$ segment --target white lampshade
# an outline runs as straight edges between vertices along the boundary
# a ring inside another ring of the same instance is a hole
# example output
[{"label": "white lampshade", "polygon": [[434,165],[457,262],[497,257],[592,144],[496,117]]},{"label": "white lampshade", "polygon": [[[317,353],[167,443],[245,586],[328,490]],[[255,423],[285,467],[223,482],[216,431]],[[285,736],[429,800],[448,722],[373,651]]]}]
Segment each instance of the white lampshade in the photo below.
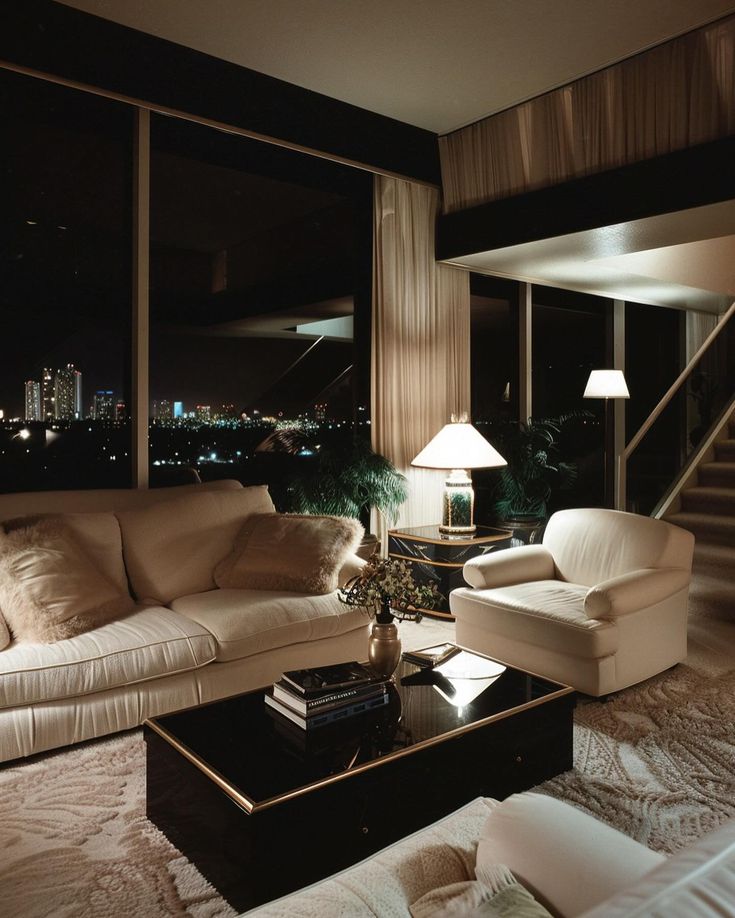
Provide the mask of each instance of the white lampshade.
[{"label": "white lampshade", "polygon": [[411,462],[411,466],[434,469],[464,469],[498,467],[506,465],[506,461],[476,429],[471,423],[451,423],[444,426],[418,455]]},{"label": "white lampshade", "polygon": [[593,370],[590,374],[583,396],[585,398],[630,398],[629,392],[622,370]]}]

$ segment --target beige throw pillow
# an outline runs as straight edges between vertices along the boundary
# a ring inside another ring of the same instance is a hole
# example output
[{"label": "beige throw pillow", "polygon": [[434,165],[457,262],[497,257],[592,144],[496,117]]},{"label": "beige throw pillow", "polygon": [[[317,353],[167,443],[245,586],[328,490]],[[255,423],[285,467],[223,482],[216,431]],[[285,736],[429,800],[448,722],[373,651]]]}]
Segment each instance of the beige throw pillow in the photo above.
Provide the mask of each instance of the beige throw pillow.
[{"label": "beige throw pillow", "polygon": [[34,525],[43,520],[58,519],[71,534],[76,544],[100,572],[110,579],[124,593],[128,593],[128,582],[123,559],[121,531],[117,518],[112,512],[81,512],[57,514],[35,514],[3,521],[2,527],[7,532]]},{"label": "beige throw pillow", "polygon": [[215,581],[220,588],[238,588],[325,594],[337,589],[339,571],[346,558],[359,546],[365,531],[358,520],[342,517],[274,514],[255,514],[248,519],[237,537],[233,551],[215,568]]},{"label": "beige throw pillow", "polygon": [[0,650],[4,649],[10,644],[11,640],[9,630],[1,612],[0,613]]},{"label": "beige throw pillow", "polygon": [[79,545],[70,529],[57,518],[48,518],[8,533],[0,532],[0,606],[16,641],[50,643],[75,636],[128,613],[135,606],[132,598],[98,570]]}]

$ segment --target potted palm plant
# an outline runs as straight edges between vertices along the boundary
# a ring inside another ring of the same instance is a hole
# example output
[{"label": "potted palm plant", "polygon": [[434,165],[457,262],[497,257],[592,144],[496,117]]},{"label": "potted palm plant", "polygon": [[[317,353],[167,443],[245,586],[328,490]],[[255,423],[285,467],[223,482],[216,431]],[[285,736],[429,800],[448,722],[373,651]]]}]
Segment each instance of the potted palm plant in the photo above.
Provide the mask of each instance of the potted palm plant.
[{"label": "potted palm plant", "polygon": [[498,447],[508,464],[500,470],[494,508],[497,518],[506,525],[521,532],[524,541],[533,542],[548,517],[548,503],[554,491],[571,488],[577,476],[576,464],[559,460],[558,439],[564,424],[570,419],[580,417],[580,412],[555,418],[539,419],[529,418],[498,438]]},{"label": "potted palm plant", "polygon": [[[340,431],[330,434],[296,427],[275,431],[256,449],[260,454],[275,453],[288,454],[291,458],[284,501],[285,509],[295,513],[346,516],[367,520],[370,509],[374,507],[392,521],[396,519],[400,506],[408,496],[406,479],[387,458],[373,451],[367,439]],[[361,555],[368,558],[375,547],[375,537],[367,535]]]}]

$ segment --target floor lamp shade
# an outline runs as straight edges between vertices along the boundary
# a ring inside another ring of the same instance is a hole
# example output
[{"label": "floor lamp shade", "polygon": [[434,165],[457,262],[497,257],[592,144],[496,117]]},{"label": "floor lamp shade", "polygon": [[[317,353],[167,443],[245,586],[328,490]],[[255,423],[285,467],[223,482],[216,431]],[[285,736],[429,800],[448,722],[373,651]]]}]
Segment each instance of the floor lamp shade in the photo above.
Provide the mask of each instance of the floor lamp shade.
[{"label": "floor lamp shade", "polygon": [[629,392],[622,370],[593,370],[590,374],[583,396],[585,398],[630,398]]},{"label": "floor lamp shade", "polygon": [[451,470],[445,483],[441,531],[449,535],[459,535],[472,534],[475,530],[473,519],[474,505],[474,493],[468,470],[475,468],[501,467],[508,463],[470,423],[454,422],[444,426],[414,459],[410,465],[421,468]]}]

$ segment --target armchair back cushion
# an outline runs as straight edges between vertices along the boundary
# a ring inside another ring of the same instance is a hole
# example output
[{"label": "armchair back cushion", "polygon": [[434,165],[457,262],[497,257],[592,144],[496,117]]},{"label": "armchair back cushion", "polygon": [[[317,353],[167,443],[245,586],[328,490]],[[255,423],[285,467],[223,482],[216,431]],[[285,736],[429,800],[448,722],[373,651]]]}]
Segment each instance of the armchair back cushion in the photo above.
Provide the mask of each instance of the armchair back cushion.
[{"label": "armchair back cushion", "polygon": [[118,513],[126,568],[132,589],[139,601],[152,600],[164,605],[179,597],[215,589],[214,568],[232,549],[237,535],[247,517],[252,514],[274,512],[274,507],[266,486],[255,486],[232,491],[215,491],[192,493],[139,510]]},{"label": "armchair back cushion", "polygon": [[694,538],[692,534],[680,528],[664,522],[635,514],[596,508],[586,508],[559,511],[552,515],[544,533],[543,544],[553,555],[557,579],[591,587],[634,569],[675,568],[691,571]]}]

